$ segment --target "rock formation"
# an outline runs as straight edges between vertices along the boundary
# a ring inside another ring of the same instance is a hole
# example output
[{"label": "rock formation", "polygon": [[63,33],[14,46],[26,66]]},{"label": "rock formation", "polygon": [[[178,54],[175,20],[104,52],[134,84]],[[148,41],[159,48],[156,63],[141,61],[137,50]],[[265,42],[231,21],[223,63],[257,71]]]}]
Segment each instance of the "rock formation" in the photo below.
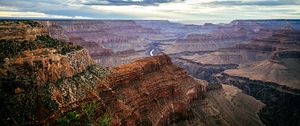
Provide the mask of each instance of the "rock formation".
[{"label": "rock formation", "polygon": [[[145,58],[126,64],[111,68],[104,68],[96,64],[91,59],[86,49],[69,43],[62,40],[56,40],[48,36],[41,33],[37,33],[37,37],[33,40],[24,38],[19,41],[1,40],[2,56],[1,68],[0,99],[1,125],[155,125],[211,125],[263,125],[255,113],[262,107],[261,103],[244,94],[228,91],[237,89],[226,88],[223,90],[221,85],[208,85],[206,81],[195,79],[188,75],[185,70],[172,63],[171,58],[166,55],[161,55]],[[243,99],[246,99],[257,105],[247,109],[249,107]],[[37,28],[45,30],[41,25],[36,25]],[[16,24],[23,24],[21,20]],[[224,102],[225,107],[219,104]],[[11,48],[14,52],[8,52]],[[249,116],[239,117],[246,114]],[[30,27],[28,24],[25,29]],[[2,48],[6,46],[10,48]],[[229,94],[229,98],[225,97]]]},{"label": "rock formation", "polygon": [[[259,113],[261,120],[267,125],[283,126],[286,125],[299,125],[299,110],[297,106],[299,106],[299,81],[300,79],[298,75],[299,71],[299,35],[299,20],[280,20],[248,21],[234,21],[229,24],[224,25],[222,29],[243,28],[252,26],[250,34],[241,33],[250,37],[244,42],[237,43],[226,48],[216,49],[209,51],[186,51],[172,54],[172,58],[174,62],[184,68],[194,77],[205,80],[211,83],[218,83],[232,85],[242,89],[244,93],[252,96],[266,104],[266,105]],[[217,26],[209,26],[213,28]],[[234,33],[235,32],[230,32],[227,34]]]},{"label": "rock formation", "polygon": [[115,66],[131,62],[137,59],[145,56],[145,50],[142,48],[149,42],[144,38],[157,35],[159,31],[149,28],[142,27],[138,25],[133,21],[101,20],[102,21],[86,20],[84,21],[38,21],[42,24],[49,29],[50,34],[53,38],[65,41],[69,41],[76,44],[80,45],[88,49],[89,53],[96,63],[100,64],[104,66]]},{"label": "rock formation", "polygon": [[40,25],[42,25],[32,21],[25,21],[21,22],[15,21],[1,21],[1,25],[0,32],[1,32],[0,36],[0,40],[3,41],[3,40],[26,41],[35,40],[36,38],[36,36],[41,35],[46,33],[45,29],[39,28],[41,27],[35,27]]}]

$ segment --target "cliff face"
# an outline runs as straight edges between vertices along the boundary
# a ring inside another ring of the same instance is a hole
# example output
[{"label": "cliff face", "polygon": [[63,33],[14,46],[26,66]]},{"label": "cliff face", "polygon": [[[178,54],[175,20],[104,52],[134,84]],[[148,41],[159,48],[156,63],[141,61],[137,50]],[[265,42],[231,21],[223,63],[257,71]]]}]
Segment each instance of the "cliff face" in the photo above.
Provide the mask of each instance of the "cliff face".
[{"label": "cliff face", "polygon": [[[184,115],[187,119],[187,112],[191,101],[204,93],[205,87],[205,82],[196,80],[187,75],[185,71],[177,66],[173,65],[169,57],[164,55],[148,58],[114,68],[108,69],[104,69],[94,64],[87,53],[86,49],[74,48],[66,43],[59,43],[55,40],[49,38],[37,39],[27,42],[34,45],[36,45],[32,48],[26,48],[21,46],[17,46],[20,51],[16,54],[6,55],[1,66],[1,83],[0,87],[1,99],[1,124],[8,125],[47,124],[63,124],[72,114],[76,113],[75,120],[78,116],[78,124],[95,124],[107,117],[110,121],[111,125],[142,125],[146,124],[161,125],[168,124],[172,114]],[[17,45],[19,42],[14,41],[10,44]],[[46,44],[51,44],[51,48]],[[8,44],[3,42],[2,44]]]},{"label": "cliff face", "polygon": [[288,125],[298,125],[300,124],[299,119],[299,102],[300,104],[299,90],[292,90],[291,88],[284,86],[278,86],[278,84],[277,83],[261,81],[262,80],[253,80],[246,77],[236,76],[230,75],[223,73],[222,75],[218,77],[218,81],[219,80],[223,83],[230,84],[235,86],[242,90],[245,93],[252,96],[261,101],[267,105],[262,109],[260,110],[259,115],[263,122],[267,125],[281,126]]},{"label": "cliff face", "polygon": [[3,67],[1,70],[1,79],[10,78],[16,78],[16,80],[29,79],[30,77],[30,83],[42,84],[48,81],[51,82],[55,82],[62,78],[71,77],[85,70],[89,65],[93,64],[92,60],[85,49],[80,50],[69,53],[65,55],[57,54],[55,49],[50,49],[45,48],[41,49],[38,49],[30,51],[25,51],[18,57],[5,59],[5,64],[4,62]]},{"label": "cliff face", "polygon": [[[20,29],[33,29],[31,28],[42,29],[43,33],[39,32],[33,35],[36,37],[32,40],[24,39],[16,39],[19,41],[9,39],[1,40],[1,60],[0,77],[1,79],[0,84],[1,114],[1,124],[8,125],[16,125],[39,124],[47,122],[61,113],[67,110],[69,103],[74,107],[77,102],[91,94],[89,90],[94,89],[95,82],[105,70],[101,68],[99,71],[95,71],[92,60],[85,49],[71,44],[60,42],[49,37],[43,32],[47,30],[40,25],[23,25],[27,21],[11,21],[10,23],[16,26],[14,30],[18,29],[19,25],[24,26]],[[6,29],[10,36],[15,35],[10,29]]]},{"label": "cliff face", "polygon": [[257,37],[253,40],[247,43],[239,44],[235,45],[235,48],[248,50],[259,51],[264,51],[269,52],[273,51],[290,50],[298,50],[300,47],[299,48],[299,43],[300,39],[298,35],[300,32],[299,30],[279,29],[277,30],[269,31],[266,33],[262,32],[264,31],[257,32],[263,35]]},{"label": "cliff face", "polygon": [[87,20],[83,21],[38,21],[42,24],[47,28],[51,36],[52,37],[60,40],[74,43],[82,46],[88,49],[90,56],[94,59],[96,63],[100,64],[103,66],[115,66],[131,62],[137,59],[145,56],[145,51],[143,48],[147,43],[149,41],[144,38],[146,37],[153,36],[158,34],[158,31],[150,28],[145,28],[138,25],[133,21],[102,20],[100,21]]},{"label": "cliff face", "polygon": [[203,95],[205,88],[205,82],[195,80],[186,74],[184,70],[172,64],[170,58],[164,55],[160,56],[154,57],[144,59],[136,61],[130,64],[120,66],[112,69],[112,73],[110,77],[112,83],[111,88],[116,91],[117,97],[121,98],[124,102],[124,103],[132,108],[132,112],[137,114],[141,122],[137,123],[146,123],[154,125],[166,125],[170,124],[172,119],[172,115],[177,115],[184,116],[181,118],[188,118],[187,112],[191,101]]},{"label": "cliff face", "polygon": [[[19,41],[1,41],[2,55],[1,67],[0,99],[1,125],[114,125],[152,125],[156,126],[169,125],[262,125],[255,112],[263,105],[248,96],[246,97],[251,103],[259,105],[250,109],[254,111],[248,111],[247,106],[243,100],[246,96],[240,92],[238,93],[233,93],[227,90],[223,90],[221,85],[214,85],[207,87],[207,82],[202,80],[195,79],[188,75],[185,70],[172,63],[170,58],[166,55],[159,55],[138,60],[131,63],[112,68],[104,68],[95,64],[88,55],[87,50],[80,47],[45,36],[37,36],[34,40],[26,41],[22,39]],[[241,115],[250,115],[245,117],[237,118]],[[41,25],[36,27],[45,30]],[[228,93],[233,97],[227,98]],[[244,106],[239,108],[238,104]],[[13,52],[9,52],[10,48]]]},{"label": "cliff face", "polygon": [[[252,96],[261,101],[266,105],[263,109],[259,111],[259,116],[266,125],[278,126],[291,125],[299,125],[299,107],[299,79],[299,41],[299,20],[289,20],[287,25],[286,21],[281,20],[267,21],[253,21],[235,21],[225,26],[227,29],[236,28],[245,28],[252,30],[249,40],[245,42],[236,44],[229,47],[211,51],[187,52],[177,53],[172,55],[173,62],[185,68],[193,77],[206,80],[211,83],[216,83],[232,85],[242,89],[244,93]],[[234,34],[234,32],[228,32],[228,34]],[[247,34],[241,32],[242,34],[247,35]]]},{"label": "cliff face", "polygon": [[207,88],[207,92],[204,99],[200,100],[196,100],[192,102],[192,111],[194,119],[190,121],[190,125],[209,125],[232,126],[239,125],[248,126],[260,126],[264,125],[260,119],[257,114],[260,109],[264,106],[264,104],[250,96],[245,94],[239,89],[235,87],[227,85],[209,84]]},{"label": "cliff face", "polygon": [[[137,123],[141,125],[145,124],[160,125],[165,125],[176,124],[176,120],[187,120],[190,116],[188,111],[191,106],[191,100],[198,99],[202,97],[205,89],[205,85],[206,85],[204,81],[198,81],[188,76],[184,70],[172,64],[169,57],[165,56],[158,57],[152,57],[145,60],[140,60],[128,65],[123,65],[112,70],[118,74],[112,78],[113,82],[119,84],[115,87],[119,92],[120,98],[123,94],[125,104],[132,106],[140,118],[141,122]],[[127,74],[119,74],[120,71]]]},{"label": "cliff face", "polygon": [[[86,104],[96,104],[97,109],[92,113],[91,122],[79,122],[82,123],[93,123],[93,119],[102,117],[104,115],[110,115],[112,125],[142,125],[146,124],[159,125],[166,125],[171,123],[172,115],[179,115],[183,118],[188,118],[188,109],[192,100],[201,97],[205,91],[205,82],[195,80],[186,74],[184,70],[172,64],[169,57],[165,56],[158,56],[141,60],[125,65],[107,70],[97,66],[90,65],[82,72],[75,75],[64,78],[57,81],[48,81],[39,86],[33,84],[34,82],[27,86],[16,84],[10,82],[2,83],[1,98],[3,107],[4,105],[2,119],[8,120],[2,120],[4,124],[42,124],[49,123],[56,124],[55,120],[60,119],[61,113],[66,113],[72,111],[76,111],[83,118],[88,115],[83,111]],[[9,91],[7,88],[14,88]],[[8,86],[7,83],[14,84]],[[22,113],[24,115],[18,115]]]},{"label": "cliff face", "polygon": [[17,22],[19,21],[2,21],[0,22],[1,27],[0,32],[0,40],[4,40],[27,41],[35,40],[38,35],[46,34],[46,31],[40,27],[37,27],[37,26],[41,25],[35,22],[29,21]]}]

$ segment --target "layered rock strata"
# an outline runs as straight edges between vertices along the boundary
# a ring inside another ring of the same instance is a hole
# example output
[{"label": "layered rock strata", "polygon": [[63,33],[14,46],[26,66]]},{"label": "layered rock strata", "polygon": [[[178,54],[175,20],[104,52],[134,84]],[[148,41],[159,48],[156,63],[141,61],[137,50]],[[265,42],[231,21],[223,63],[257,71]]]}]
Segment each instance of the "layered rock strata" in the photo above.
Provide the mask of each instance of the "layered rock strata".
[{"label": "layered rock strata", "polygon": [[[195,79],[188,75],[185,70],[172,63],[170,58],[166,55],[161,55],[145,58],[123,65],[111,68],[104,68],[94,64],[88,54],[87,50],[62,41],[70,41],[73,39],[66,39],[58,41],[48,37],[38,37],[28,43],[29,48],[20,46],[25,40],[11,42],[13,49],[17,49],[16,53],[11,54],[4,50],[3,52],[10,54],[6,56],[1,64],[0,99],[1,125],[123,125],[205,125],[262,125],[256,114],[257,111],[262,105],[258,102],[241,93],[229,93],[231,98],[227,98],[226,88],[225,92],[220,85],[211,86],[207,87],[207,82],[202,80]],[[248,111],[247,102],[243,101],[244,98],[259,106],[252,106]],[[71,33],[75,32],[80,25],[76,26],[68,27]],[[223,68],[219,66],[212,65],[211,67],[222,70],[228,68]],[[122,22],[115,22],[119,25],[124,26]],[[68,22],[59,22],[67,26]],[[226,108],[219,104],[224,103]],[[96,43],[85,44],[89,46]],[[90,31],[94,27],[88,27]],[[248,115],[242,118],[240,115]],[[245,108],[238,106],[240,105],[245,106]],[[43,29],[43,27],[39,26],[37,27]]]},{"label": "layered rock strata", "polygon": [[[86,50],[79,48],[75,50],[64,48],[65,44],[46,38],[30,42],[39,46],[30,49],[19,47],[21,51],[16,55],[12,55],[4,59],[4,63],[1,66],[1,82],[0,86],[1,100],[1,124],[8,125],[41,125],[50,124],[52,125],[63,124],[66,115],[77,113],[74,118],[80,118],[78,124],[96,124],[97,120],[101,120],[104,115],[109,117],[111,125],[131,125],[146,124],[161,125],[168,124],[172,114],[176,113],[183,115],[187,118],[187,111],[192,100],[202,95],[205,91],[205,82],[194,79],[187,75],[185,71],[172,63],[169,57],[165,55],[148,58],[134,62],[130,64],[108,69],[101,68],[100,66],[94,65]],[[42,45],[50,43],[52,48]],[[92,112],[87,106],[93,107]],[[12,42],[16,44],[19,42]],[[66,51],[62,50],[69,49]]]},{"label": "layered rock strata", "polygon": [[17,22],[19,21],[1,21],[0,33],[0,41],[5,40],[10,41],[8,40],[21,41],[30,41],[35,40],[38,35],[41,35],[46,34],[46,30],[39,27],[37,27],[41,25],[36,22],[30,21]]}]

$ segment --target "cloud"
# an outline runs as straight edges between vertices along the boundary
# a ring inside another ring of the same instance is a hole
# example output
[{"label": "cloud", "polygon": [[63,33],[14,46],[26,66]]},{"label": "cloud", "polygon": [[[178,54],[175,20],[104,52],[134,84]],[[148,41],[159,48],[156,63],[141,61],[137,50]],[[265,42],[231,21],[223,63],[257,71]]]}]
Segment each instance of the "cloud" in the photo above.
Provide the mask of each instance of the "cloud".
[{"label": "cloud", "polygon": [[250,1],[242,0],[227,0],[225,1],[214,1],[206,3],[208,5],[218,5],[225,6],[223,5],[230,6],[246,6],[244,5],[251,6],[272,6],[289,5],[300,5],[300,1],[298,0],[254,0]]},{"label": "cloud", "polygon": [[[60,0],[54,0],[50,2],[49,2],[45,0],[41,0],[37,2],[32,2],[36,0],[25,0],[27,1],[19,0],[16,0],[12,1],[0,1],[0,5],[3,9],[0,8],[0,11],[7,11],[8,13],[15,12],[33,12],[46,14],[51,15],[60,15],[68,17],[81,17],[94,18],[103,19],[132,18],[131,16],[125,15],[118,13],[100,11],[92,8],[91,6],[83,5],[80,4],[81,1],[75,0],[64,0],[58,1]],[[14,8],[14,10],[7,10],[7,8]],[[27,17],[27,13],[23,13],[24,17]],[[4,17],[2,12],[2,16],[1,14],[0,17]]]},{"label": "cloud", "polygon": [[8,18],[49,18],[64,19],[77,18],[75,19],[79,18],[77,19],[88,18],[86,17],[73,17],[61,15],[51,15],[43,13],[33,12],[14,12],[0,11],[0,15],[3,17]]},{"label": "cloud", "polygon": [[52,1],[46,0],[0,0],[0,18],[9,17],[16,17],[20,18],[24,17],[59,18],[75,18],[112,19],[155,19],[188,22],[195,22],[199,21],[203,22],[206,20],[210,22],[215,21],[226,22],[237,19],[281,19],[300,18],[299,12],[300,13],[299,0],[221,0],[148,0],[50,0]]},{"label": "cloud", "polygon": [[117,6],[115,5],[119,6],[134,5],[146,6],[153,5],[157,5],[161,3],[165,3],[174,2],[185,1],[183,0],[87,0],[85,1],[86,0],[82,1],[82,4],[87,5],[112,5]]}]

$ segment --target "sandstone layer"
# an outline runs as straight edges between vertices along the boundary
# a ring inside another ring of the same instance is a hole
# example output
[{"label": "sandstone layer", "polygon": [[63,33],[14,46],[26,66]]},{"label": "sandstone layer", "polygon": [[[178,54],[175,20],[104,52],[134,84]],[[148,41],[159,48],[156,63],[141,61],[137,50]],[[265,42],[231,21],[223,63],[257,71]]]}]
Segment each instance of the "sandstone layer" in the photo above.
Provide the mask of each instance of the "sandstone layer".
[{"label": "sandstone layer", "polygon": [[[24,38],[19,41],[1,42],[2,47],[7,46],[12,48],[3,48],[2,52],[8,55],[1,55],[2,59],[1,66],[0,101],[1,108],[0,125],[113,125],[152,125],[156,126],[169,125],[262,125],[256,113],[262,105],[258,102],[241,93],[231,93],[228,88],[222,89],[221,85],[208,85],[206,81],[195,79],[188,75],[185,70],[172,63],[171,58],[166,55],[161,55],[145,58],[126,64],[111,68],[104,68],[94,63],[86,50],[79,46],[66,42],[72,40],[64,38],[60,40],[53,39],[48,36],[42,36],[38,33],[37,37],[33,40],[28,40]],[[68,27],[70,34],[74,34],[81,25]],[[248,99],[253,104],[259,105],[251,107],[242,99]],[[128,25],[128,21],[125,26],[123,22],[114,22],[124,27]],[[45,30],[50,28],[38,25],[37,28]],[[68,25],[68,22],[60,22],[61,24]],[[85,27],[90,31],[94,27]],[[252,108],[238,107],[239,105]],[[225,107],[219,104],[224,102]],[[84,33],[84,37],[90,35]],[[230,94],[228,99],[226,92]],[[240,118],[240,115],[248,115]],[[28,24],[26,28],[31,28]],[[8,50],[14,50],[10,53]]]},{"label": "sandstone layer", "polygon": [[[299,71],[299,27],[299,20],[290,20],[286,21],[280,20],[275,20],[257,21],[253,20],[247,21],[240,20],[238,21],[234,21],[229,24],[224,25],[222,29],[242,28],[247,31],[253,31],[246,34],[249,40],[231,45],[225,48],[208,51],[185,51],[172,54],[172,58],[174,62],[184,68],[194,77],[205,80],[211,83],[217,83],[233,85],[243,90],[244,93],[250,95],[266,104],[266,106],[258,112],[260,117],[266,125],[278,126],[291,125],[299,125],[299,110],[297,106],[299,106],[299,81],[300,79],[298,75]],[[212,25],[206,24],[210,27],[218,27],[218,25]],[[287,113],[294,113],[290,115]]]}]

